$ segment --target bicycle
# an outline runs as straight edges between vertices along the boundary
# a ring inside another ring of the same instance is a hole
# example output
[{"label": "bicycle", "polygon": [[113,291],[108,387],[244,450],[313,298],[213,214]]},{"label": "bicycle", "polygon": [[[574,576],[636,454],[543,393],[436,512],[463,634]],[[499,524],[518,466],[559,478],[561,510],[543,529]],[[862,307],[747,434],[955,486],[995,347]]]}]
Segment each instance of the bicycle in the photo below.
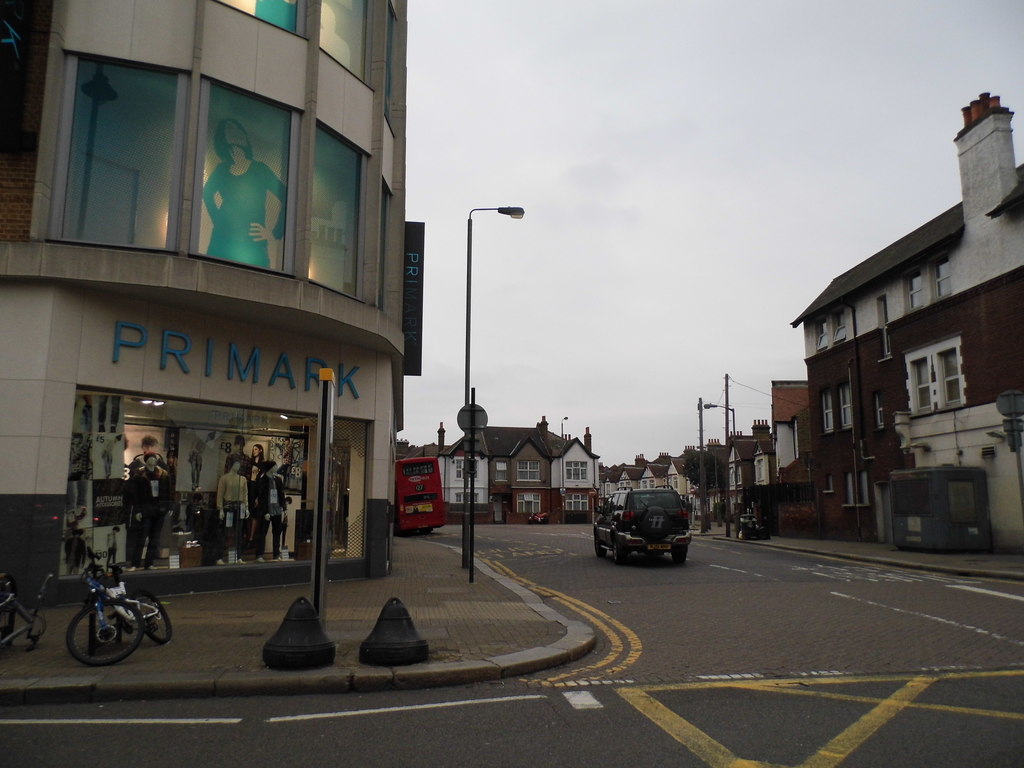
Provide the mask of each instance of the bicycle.
[{"label": "bicycle", "polygon": [[67,647],[72,656],[82,663],[93,666],[102,666],[116,663],[126,658],[138,648],[144,634],[161,645],[171,639],[171,624],[165,608],[156,596],[146,590],[139,590],[127,598],[124,583],[120,580],[121,568],[114,566],[111,573],[117,581],[115,586],[106,586],[102,580],[106,573],[105,569],[96,563],[96,554],[89,548],[90,563],[83,571],[82,580],[88,585],[90,592],[83,607],[70,621],[66,634]]},{"label": "bicycle", "polygon": [[[46,629],[45,618],[40,611],[47,586],[53,574],[48,574],[44,580],[38,594],[35,608],[30,611],[18,600],[16,582],[12,575],[0,572],[0,647],[10,646],[18,637],[25,636],[29,642],[25,652],[33,650]],[[19,629],[14,629],[17,619],[21,619],[25,624]]]}]

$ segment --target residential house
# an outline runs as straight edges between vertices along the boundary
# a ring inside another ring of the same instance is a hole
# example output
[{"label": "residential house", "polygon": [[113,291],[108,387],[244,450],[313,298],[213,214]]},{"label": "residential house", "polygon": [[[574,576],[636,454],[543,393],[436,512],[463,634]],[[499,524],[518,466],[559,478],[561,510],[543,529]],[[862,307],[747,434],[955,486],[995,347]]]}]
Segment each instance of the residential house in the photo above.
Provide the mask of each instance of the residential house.
[{"label": "residential house", "polygon": [[817,520],[804,522],[823,537],[872,541],[890,540],[890,475],[894,470],[950,466],[982,468],[985,472],[991,518],[992,546],[996,551],[1019,551],[1024,544],[1019,477],[1021,454],[1009,451],[995,399],[1003,392],[1024,387],[1024,182],[1015,162],[1011,133],[1012,112],[996,97],[985,93],[962,110],[964,125],[954,140],[959,157],[962,201],[839,276],[792,323],[803,327],[810,405],[813,478],[817,491]]}]

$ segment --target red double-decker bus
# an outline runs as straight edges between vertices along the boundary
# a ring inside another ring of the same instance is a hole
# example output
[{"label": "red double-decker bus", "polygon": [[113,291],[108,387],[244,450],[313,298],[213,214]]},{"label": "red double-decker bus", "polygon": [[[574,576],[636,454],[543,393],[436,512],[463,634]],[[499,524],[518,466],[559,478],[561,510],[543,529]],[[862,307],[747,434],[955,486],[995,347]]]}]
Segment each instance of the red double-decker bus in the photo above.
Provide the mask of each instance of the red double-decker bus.
[{"label": "red double-decker bus", "polygon": [[446,506],[443,494],[443,480],[438,459],[434,457],[400,459],[396,462],[395,481],[395,497],[396,511],[395,530],[396,534],[426,533],[444,525],[446,521]]}]

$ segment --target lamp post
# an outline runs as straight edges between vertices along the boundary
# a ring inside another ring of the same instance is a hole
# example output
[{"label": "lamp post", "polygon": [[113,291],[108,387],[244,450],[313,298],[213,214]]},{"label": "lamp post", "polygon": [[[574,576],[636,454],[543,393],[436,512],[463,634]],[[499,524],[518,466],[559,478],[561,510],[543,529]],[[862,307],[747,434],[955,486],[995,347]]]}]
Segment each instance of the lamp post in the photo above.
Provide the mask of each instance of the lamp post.
[{"label": "lamp post", "polygon": [[[492,208],[475,208],[470,210],[467,220],[467,261],[466,306],[465,357],[464,407],[468,409],[471,405],[471,385],[470,381],[471,361],[471,313],[472,277],[473,213],[480,211],[494,211],[515,219],[522,219],[526,213],[522,207],[505,206]],[[462,567],[470,569],[472,578],[472,545],[470,528],[473,511],[473,501],[470,497],[470,462],[475,460],[473,443],[476,436],[471,435],[468,444],[464,438],[464,445],[469,445],[470,450],[464,450],[463,471],[463,527],[462,534],[463,550]]]},{"label": "lamp post", "polygon": [[725,428],[726,466],[727,473],[726,478],[727,487],[726,496],[725,533],[726,537],[730,537],[731,501],[731,493],[729,489],[730,475],[728,471],[728,437],[730,433],[729,426],[729,415],[731,411],[733,429],[735,429],[736,420],[734,408],[727,405],[722,405],[710,403],[703,403],[703,409],[721,408],[726,411],[725,420]]}]

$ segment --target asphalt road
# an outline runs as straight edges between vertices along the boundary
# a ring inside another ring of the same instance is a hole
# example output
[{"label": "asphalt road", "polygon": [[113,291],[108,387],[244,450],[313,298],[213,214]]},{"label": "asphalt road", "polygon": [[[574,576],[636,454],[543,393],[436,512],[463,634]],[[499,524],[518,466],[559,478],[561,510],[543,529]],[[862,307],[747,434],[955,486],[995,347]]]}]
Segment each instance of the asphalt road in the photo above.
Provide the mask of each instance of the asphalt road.
[{"label": "asphalt road", "polygon": [[686,565],[638,559],[623,566],[595,557],[588,528],[574,526],[476,528],[476,555],[541,593],[559,612],[591,622],[601,638],[596,651],[573,665],[522,679],[447,689],[330,696],[166,701],[0,709],[5,766],[58,766],[93,759],[156,766],[213,765],[499,766],[600,765],[749,766],[1020,767],[1024,744],[1024,585],[872,567],[714,540],[696,541]]}]

